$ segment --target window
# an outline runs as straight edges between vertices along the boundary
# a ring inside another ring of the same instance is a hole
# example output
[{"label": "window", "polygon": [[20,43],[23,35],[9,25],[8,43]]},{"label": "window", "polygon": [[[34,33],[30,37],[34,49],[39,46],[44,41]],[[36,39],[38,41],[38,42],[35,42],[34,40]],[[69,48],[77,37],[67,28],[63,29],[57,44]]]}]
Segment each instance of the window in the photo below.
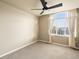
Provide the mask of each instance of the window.
[{"label": "window", "polygon": [[51,25],[52,28],[51,29],[51,34],[56,35],[68,36],[69,35],[69,31],[67,21],[67,16],[68,12],[59,12],[61,13],[57,13],[55,14],[50,16],[51,20],[52,27]]}]

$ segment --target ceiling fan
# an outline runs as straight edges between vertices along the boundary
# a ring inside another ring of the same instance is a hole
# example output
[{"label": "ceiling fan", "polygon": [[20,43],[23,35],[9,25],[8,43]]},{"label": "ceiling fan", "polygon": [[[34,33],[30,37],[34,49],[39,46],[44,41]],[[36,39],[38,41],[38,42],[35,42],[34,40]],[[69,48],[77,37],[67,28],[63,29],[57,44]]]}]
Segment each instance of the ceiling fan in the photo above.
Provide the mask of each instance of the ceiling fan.
[{"label": "ceiling fan", "polygon": [[47,2],[44,0],[40,0],[41,3],[43,7],[42,9],[31,9],[34,10],[44,10],[39,14],[43,14],[45,10],[46,10],[59,7],[63,6],[63,4],[61,3],[48,7],[47,6]]}]

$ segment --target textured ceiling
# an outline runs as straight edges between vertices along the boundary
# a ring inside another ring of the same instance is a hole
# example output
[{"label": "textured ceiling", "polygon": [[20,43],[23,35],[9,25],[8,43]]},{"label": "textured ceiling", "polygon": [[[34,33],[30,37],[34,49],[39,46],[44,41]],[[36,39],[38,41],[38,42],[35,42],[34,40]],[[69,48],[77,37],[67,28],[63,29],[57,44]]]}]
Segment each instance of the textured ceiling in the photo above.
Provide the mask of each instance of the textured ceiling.
[{"label": "textured ceiling", "polygon": [[[26,11],[30,12],[36,15],[40,16],[40,14],[41,10],[32,10],[30,9],[38,8],[42,8],[42,6],[40,2],[40,0],[0,0],[1,1],[5,2],[13,6],[23,10]],[[59,8],[52,9],[45,11],[43,15],[48,14],[54,13],[57,12],[71,9],[76,8],[78,8],[79,6],[79,0],[45,0],[48,2],[47,6],[51,6],[61,2],[63,3],[63,7],[59,7]]]}]

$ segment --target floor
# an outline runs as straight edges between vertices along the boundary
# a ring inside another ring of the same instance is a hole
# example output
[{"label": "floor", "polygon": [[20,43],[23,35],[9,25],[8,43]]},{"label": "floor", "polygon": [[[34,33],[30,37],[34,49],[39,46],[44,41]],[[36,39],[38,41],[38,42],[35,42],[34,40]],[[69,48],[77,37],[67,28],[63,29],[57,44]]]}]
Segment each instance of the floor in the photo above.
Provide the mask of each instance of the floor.
[{"label": "floor", "polygon": [[33,44],[22,49],[16,52],[6,56],[2,58],[0,58],[1,59],[79,59],[79,51],[77,50],[66,47],[56,45],[43,43],[44,42],[38,42],[34,44]]}]

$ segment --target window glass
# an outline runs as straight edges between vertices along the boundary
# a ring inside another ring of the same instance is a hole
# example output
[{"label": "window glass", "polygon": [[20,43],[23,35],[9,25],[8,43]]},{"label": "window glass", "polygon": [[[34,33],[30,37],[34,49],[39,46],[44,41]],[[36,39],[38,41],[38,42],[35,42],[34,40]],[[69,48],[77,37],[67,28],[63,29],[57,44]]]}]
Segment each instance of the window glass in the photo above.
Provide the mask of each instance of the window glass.
[{"label": "window glass", "polygon": [[67,12],[59,12],[61,13],[57,13],[51,16],[52,24],[52,32],[51,30],[52,34],[63,35],[69,35],[69,32],[67,22]]},{"label": "window glass", "polygon": [[54,19],[60,18],[64,18],[67,17],[67,12],[59,12],[61,13],[57,13],[53,15]]}]

